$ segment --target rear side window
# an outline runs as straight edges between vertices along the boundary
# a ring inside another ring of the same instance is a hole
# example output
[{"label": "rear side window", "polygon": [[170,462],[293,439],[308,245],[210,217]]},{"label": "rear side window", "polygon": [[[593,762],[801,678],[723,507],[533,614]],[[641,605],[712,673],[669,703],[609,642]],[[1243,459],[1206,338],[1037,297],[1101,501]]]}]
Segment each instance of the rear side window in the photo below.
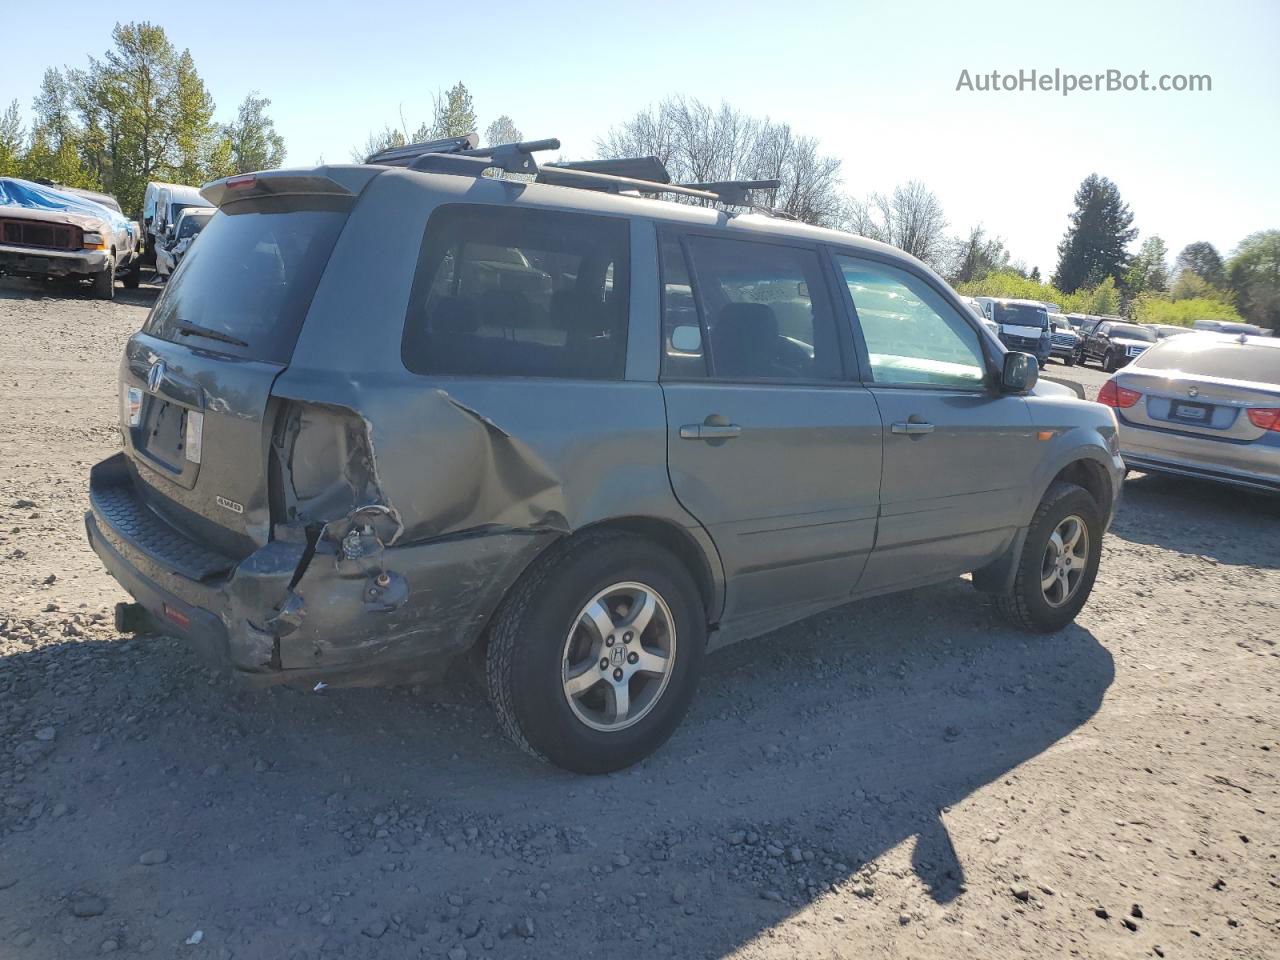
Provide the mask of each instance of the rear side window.
[{"label": "rear side window", "polygon": [[675,240],[663,239],[665,345],[663,375],[670,378],[709,376],[717,379],[803,381],[842,379],[843,373],[836,323],[816,250],[760,242],[693,236],[685,240],[692,268],[692,284]]},{"label": "rear side window", "polygon": [[420,374],[589,379],[621,379],[624,375],[629,293],[629,230],[625,220],[534,209],[483,205],[450,204],[439,207],[429,219],[410,300],[402,345],[402,359],[409,370]]},{"label": "rear side window", "polygon": [[287,364],[320,277],[348,215],[349,201],[317,197],[245,200],[228,205],[213,216],[183,259],[143,327],[144,333],[164,339],[251,359]]}]

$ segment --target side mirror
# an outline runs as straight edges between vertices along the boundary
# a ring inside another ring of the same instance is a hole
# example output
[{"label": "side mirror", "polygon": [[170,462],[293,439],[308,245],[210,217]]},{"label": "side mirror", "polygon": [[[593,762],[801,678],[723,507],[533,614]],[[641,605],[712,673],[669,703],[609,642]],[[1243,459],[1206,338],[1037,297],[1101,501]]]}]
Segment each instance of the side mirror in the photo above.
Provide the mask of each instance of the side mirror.
[{"label": "side mirror", "polygon": [[1024,393],[1032,390],[1038,381],[1039,363],[1034,355],[1021,352],[1009,352],[1005,354],[1001,382],[1001,391],[1011,393]]}]

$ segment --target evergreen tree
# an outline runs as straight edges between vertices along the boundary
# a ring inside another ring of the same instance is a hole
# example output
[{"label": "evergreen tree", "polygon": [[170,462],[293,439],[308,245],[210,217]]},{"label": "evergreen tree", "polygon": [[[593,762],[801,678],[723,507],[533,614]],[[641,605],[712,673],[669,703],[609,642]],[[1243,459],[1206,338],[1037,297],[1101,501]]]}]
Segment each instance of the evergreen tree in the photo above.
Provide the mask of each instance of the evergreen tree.
[{"label": "evergreen tree", "polygon": [[1167,262],[1168,251],[1164,242],[1158,235],[1153,235],[1143,243],[1137,255],[1133,259],[1125,278],[1125,286],[1129,296],[1134,297],[1145,292],[1165,293],[1169,286],[1169,274]]},{"label": "evergreen tree", "polygon": [[1239,312],[1250,322],[1276,330],[1280,328],[1280,229],[1256,232],[1243,240],[1226,267],[1228,281],[1235,296]]},{"label": "evergreen tree", "polygon": [[176,182],[187,184],[200,184],[214,177],[210,169],[211,155],[215,148],[214,101],[197,72],[191,54],[185,49],[177,59],[175,85],[174,143],[176,152],[173,175]]},{"label": "evergreen tree", "polygon": [[19,176],[21,171],[20,165],[26,138],[17,100],[13,100],[0,118],[0,176]]},{"label": "evergreen tree", "polygon": [[521,142],[522,134],[509,116],[503,114],[487,126],[485,137],[486,145],[496,145]]},{"label": "evergreen tree", "polygon": [[265,112],[271,101],[257,95],[255,91],[247,95],[241,104],[235,121],[224,126],[222,137],[226,148],[219,153],[219,160],[225,165],[211,175],[218,177],[279,168],[284,161],[285,149],[283,138],[276,132],[273,121]]},{"label": "evergreen tree", "polygon": [[1187,245],[1178,255],[1175,262],[1175,272],[1180,274],[1188,269],[1209,285],[1221,288],[1225,286],[1226,277],[1222,258],[1214,246],[1210,242],[1198,241]]},{"label": "evergreen tree", "polygon": [[1127,246],[1138,234],[1132,226],[1134,215],[1122,200],[1115,183],[1094,173],[1085,178],[1075,195],[1075,209],[1070,216],[1070,225],[1058,248],[1059,262],[1053,278],[1054,285],[1070,294],[1082,286],[1095,284],[1108,277],[1118,281],[1123,278],[1128,262]]},{"label": "evergreen tree", "polygon": [[462,136],[476,131],[477,119],[471,94],[462,82],[458,82],[442,96],[437,95],[434,99],[434,117],[430,137],[435,138]]}]

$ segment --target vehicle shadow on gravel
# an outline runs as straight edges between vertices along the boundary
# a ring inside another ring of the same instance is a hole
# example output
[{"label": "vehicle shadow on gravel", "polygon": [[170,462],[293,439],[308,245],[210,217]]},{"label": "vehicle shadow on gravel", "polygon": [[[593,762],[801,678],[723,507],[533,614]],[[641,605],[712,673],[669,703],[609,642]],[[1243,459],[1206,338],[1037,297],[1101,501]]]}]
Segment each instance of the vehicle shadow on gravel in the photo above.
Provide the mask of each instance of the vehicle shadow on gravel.
[{"label": "vehicle shadow on gravel", "polygon": [[1125,482],[1122,506],[1109,532],[1127,541],[1209,557],[1222,563],[1273,569],[1280,568],[1280,497],[1204,481],[1168,475],[1135,473]]},{"label": "vehicle shadow on gravel", "polygon": [[[34,301],[67,300],[97,301],[87,285],[73,286],[66,284],[0,276],[0,300],[30,300]],[[113,302],[150,307],[155,301],[164,287],[145,282],[141,286],[132,289],[117,285]]]},{"label": "vehicle shadow on gravel", "polygon": [[[835,888],[875,911],[876,858],[906,841],[926,893],[941,904],[964,894],[966,875],[946,826],[947,809],[1063,740],[1095,714],[1115,674],[1111,656],[1088,631],[1075,625],[1050,637],[1030,637],[1001,626],[964,580],[940,586],[842,608],[713,655],[691,714],[666,748],[633,769],[596,779],[569,775],[524,757],[502,737],[478,690],[243,690],[202,668],[176,640],[156,637],[61,642],[0,658],[0,700],[10,704],[0,743],[0,766],[14,771],[0,816],[12,886],[0,875],[0,916],[23,918],[0,926],[0,943],[31,928],[51,947],[23,955],[52,956],[64,941],[94,951],[107,935],[122,945],[177,944],[198,927],[211,945],[243,957],[319,956],[437,956],[458,946],[505,955],[721,956]],[[77,897],[97,896],[106,910],[91,918],[73,916]],[[140,855],[158,848],[164,863],[140,866]]]}]

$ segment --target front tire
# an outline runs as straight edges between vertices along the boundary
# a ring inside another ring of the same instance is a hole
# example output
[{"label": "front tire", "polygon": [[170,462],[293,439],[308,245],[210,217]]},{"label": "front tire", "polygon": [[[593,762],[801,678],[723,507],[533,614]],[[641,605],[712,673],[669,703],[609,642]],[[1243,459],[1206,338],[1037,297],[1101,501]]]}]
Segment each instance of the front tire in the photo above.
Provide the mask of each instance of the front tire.
[{"label": "front tire", "polygon": [[1105,372],[1114,373],[1119,368],[1113,353],[1109,352],[1105,356],[1103,366]]},{"label": "front tire", "polygon": [[115,267],[114,256],[110,256],[103,269],[93,276],[92,291],[95,298],[110,300],[114,298],[115,288]]},{"label": "front tire", "polygon": [[657,750],[672,734],[686,712],[696,686],[706,639],[706,616],[696,584],[677,558],[652,542],[628,534],[604,531],[585,535],[552,547],[520,580],[503,601],[489,629],[485,671],[490,698],[502,728],[516,744],[534,756],[577,773],[605,773],[628,767]]},{"label": "front tire", "polygon": [[1103,522],[1100,507],[1089,492],[1075,484],[1057,481],[1045,495],[1032,520],[1020,557],[1012,591],[996,600],[1002,614],[1016,626],[1036,633],[1052,633],[1072,622],[1088,599],[1095,581],[1100,559]]},{"label": "front tire", "polygon": [[1065,366],[1072,367],[1076,362],[1075,355],[1072,353],[1065,356],[1063,361]]}]

